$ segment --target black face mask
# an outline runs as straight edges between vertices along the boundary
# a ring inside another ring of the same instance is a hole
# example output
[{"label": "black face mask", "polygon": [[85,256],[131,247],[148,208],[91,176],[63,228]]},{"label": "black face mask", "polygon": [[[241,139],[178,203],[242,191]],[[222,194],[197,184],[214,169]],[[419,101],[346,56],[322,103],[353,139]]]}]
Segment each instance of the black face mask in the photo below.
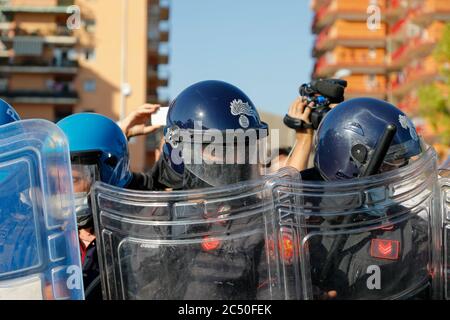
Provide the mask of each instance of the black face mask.
[{"label": "black face mask", "polygon": [[167,188],[171,188],[175,190],[186,190],[212,187],[188,170],[185,169],[183,174],[176,172],[170,165],[167,161],[163,155],[161,158],[161,166],[159,175],[158,182]]},{"label": "black face mask", "polygon": [[77,218],[77,225],[79,229],[85,229],[94,227],[93,222],[93,217],[91,203],[90,199],[90,195],[88,192],[87,197],[85,202],[79,204],[75,203],[75,210]]},{"label": "black face mask", "polygon": [[[161,165],[158,182],[168,188],[171,188],[175,190],[187,190],[214,187],[201,177],[185,167],[183,174],[178,173],[174,170],[163,156],[161,159]],[[223,184],[233,184],[239,182],[253,179],[259,176],[256,167],[253,165],[242,164],[230,166],[230,172],[225,172],[227,170],[217,171],[218,174],[224,177]],[[233,175],[233,180],[227,182],[228,175]],[[204,164],[202,166],[210,166],[209,169],[214,169],[214,165]]]},{"label": "black face mask", "polygon": [[167,161],[165,158],[165,156],[161,156],[161,160],[158,178],[159,185],[160,184],[166,188],[171,188],[175,190],[179,190],[183,189],[183,175],[180,174],[175,171]]}]

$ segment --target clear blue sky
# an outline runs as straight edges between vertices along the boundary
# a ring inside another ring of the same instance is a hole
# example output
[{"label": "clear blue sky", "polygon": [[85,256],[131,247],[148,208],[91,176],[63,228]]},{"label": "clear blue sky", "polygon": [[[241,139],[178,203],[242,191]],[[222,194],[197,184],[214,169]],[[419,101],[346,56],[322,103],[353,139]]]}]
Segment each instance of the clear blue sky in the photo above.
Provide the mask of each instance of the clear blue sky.
[{"label": "clear blue sky", "polygon": [[309,80],[313,64],[311,53],[313,38],[310,30],[313,16],[309,6],[309,0],[175,0],[171,2],[170,83],[168,94],[173,98],[186,87],[198,81],[212,79],[223,80],[239,86],[260,109],[282,115],[286,113],[289,104],[297,95],[299,85]]}]

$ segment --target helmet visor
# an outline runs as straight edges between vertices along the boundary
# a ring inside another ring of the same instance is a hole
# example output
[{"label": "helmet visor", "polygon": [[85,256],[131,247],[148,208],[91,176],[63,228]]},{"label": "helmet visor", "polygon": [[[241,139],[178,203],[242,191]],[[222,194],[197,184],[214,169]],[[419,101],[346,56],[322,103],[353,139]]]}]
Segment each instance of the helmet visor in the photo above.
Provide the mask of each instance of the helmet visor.
[{"label": "helmet visor", "polygon": [[244,181],[257,179],[266,174],[265,157],[265,148],[266,138],[257,140],[255,144],[245,144],[241,146],[237,144],[212,144],[186,143],[182,145],[183,160],[185,169],[210,186],[216,186],[232,184]]},{"label": "helmet visor", "polygon": [[423,149],[422,142],[420,141],[416,141],[412,139],[400,144],[393,145],[389,148],[384,161],[388,163],[392,163],[398,160],[407,160],[415,156],[420,155]]}]

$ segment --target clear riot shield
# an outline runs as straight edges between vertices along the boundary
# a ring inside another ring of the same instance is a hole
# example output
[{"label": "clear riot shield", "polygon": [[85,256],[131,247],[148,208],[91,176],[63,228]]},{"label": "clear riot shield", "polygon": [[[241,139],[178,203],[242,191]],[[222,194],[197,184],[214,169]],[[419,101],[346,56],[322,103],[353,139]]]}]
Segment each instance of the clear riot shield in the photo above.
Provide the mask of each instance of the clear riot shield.
[{"label": "clear riot shield", "polygon": [[[300,299],[412,299],[418,298],[429,299],[431,295],[439,299],[440,270],[440,227],[442,222],[440,212],[436,205],[438,200],[436,156],[431,148],[418,160],[408,166],[380,175],[351,181],[323,182],[280,180],[271,185],[278,226],[278,238],[283,239],[287,235],[292,238],[291,246],[282,246],[279,255],[282,275],[295,285],[286,287],[287,295]],[[286,197],[290,197],[295,206],[286,205]]]},{"label": "clear riot shield", "polygon": [[446,166],[440,169],[439,176],[439,183],[441,190],[441,211],[443,216],[444,222],[443,228],[444,238],[444,243],[443,247],[444,255],[444,265],[443,263],[445,299],[450,300],[450,235],[450,166]]},{"label": "clear riot shield", "polygon": [[[171,299],[175,300],[192,299],[283,299],[277,256],[278,245],[270,246],[265,241],[266,237],[274,238],[272,201],[270,193],[265,189],[264,180],[256,180],[224,187],[187,191],[165,192],[143,192],[120,189],[101,183],[96,183],[91,191],[101,270],[104,299]],[[288,169],[278,173],[282,175],[294,175],[299,173]]]},{"label": "clear riot shield", "polygon": [[73,195],[69,153],[66,139],[58,127],[47,120],[23,120],[0,127],[0,299],[16,300],[67,299],[84,299],[78,238],[73,203]]}]

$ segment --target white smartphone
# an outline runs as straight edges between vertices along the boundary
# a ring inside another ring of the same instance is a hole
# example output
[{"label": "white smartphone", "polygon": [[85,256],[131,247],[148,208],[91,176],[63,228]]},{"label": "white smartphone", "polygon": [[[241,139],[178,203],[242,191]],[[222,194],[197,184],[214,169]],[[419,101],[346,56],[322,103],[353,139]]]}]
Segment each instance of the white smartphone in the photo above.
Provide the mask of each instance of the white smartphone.
[{"label": "white smartphone", "polygon": [[153,125],[160,125],[165,126],[166,124],[166,120],[168,112],[169,107],[160,107],[158,111],[154,114],[152,114],[151,119],[152,126]]}]

